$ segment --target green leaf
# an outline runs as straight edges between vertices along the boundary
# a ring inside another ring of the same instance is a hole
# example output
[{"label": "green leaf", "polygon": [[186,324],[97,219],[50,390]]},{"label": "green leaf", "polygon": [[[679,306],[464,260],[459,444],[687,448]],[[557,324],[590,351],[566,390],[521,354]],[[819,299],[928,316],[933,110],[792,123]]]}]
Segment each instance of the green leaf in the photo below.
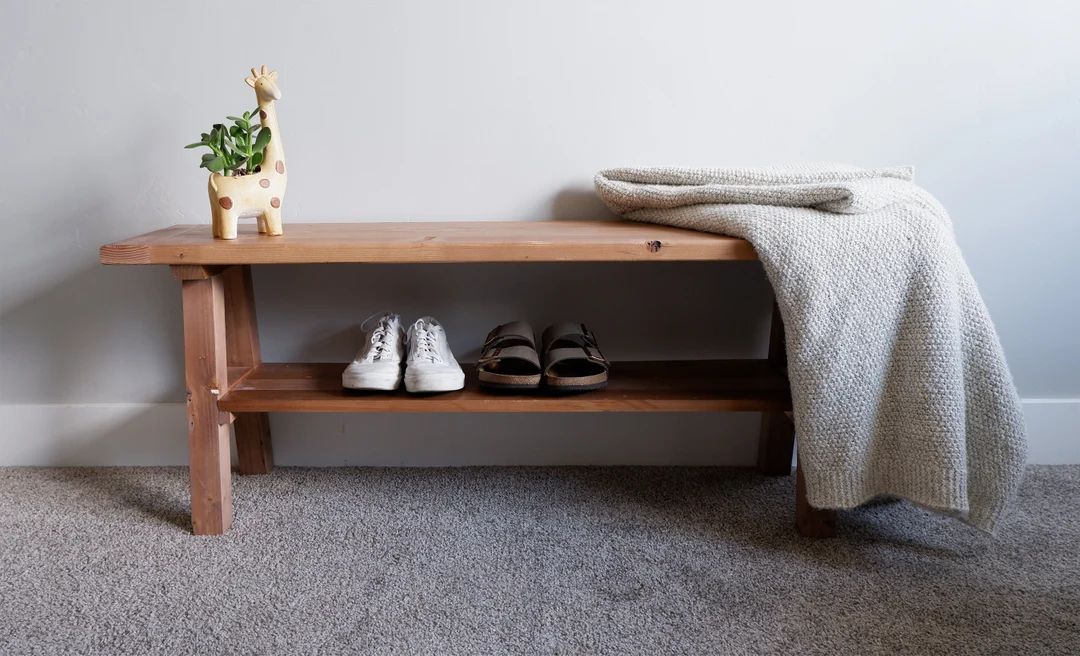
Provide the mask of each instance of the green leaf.
[{"label": "green leaf", "polygon": [[269,128],[264,128],[259,131],[252,149],[258,151],[264,150],[271,138],[271,132]]},{"label": "green leaf", "polygon": [[228,115],[225,123],[214,123],[209,133],[202,133],[200,142],[187,145],[185,148],[207,147],[211,152],[202,154],[200,167],[228,175],[232,174],[251,173],[260,167],[264,159],[263,151],[272,139],[270,130],[255,122],[255,117],[260,114],[260,108],[245,112],[240,116]]}]

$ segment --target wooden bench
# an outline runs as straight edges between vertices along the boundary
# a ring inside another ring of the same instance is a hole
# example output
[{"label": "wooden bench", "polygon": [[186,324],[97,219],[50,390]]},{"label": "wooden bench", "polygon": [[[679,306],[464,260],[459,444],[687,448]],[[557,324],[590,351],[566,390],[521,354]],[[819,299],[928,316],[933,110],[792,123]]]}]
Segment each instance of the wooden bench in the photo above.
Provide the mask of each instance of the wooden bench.
[{"label": "wooden bench", "polygon": [[[250,265],[330,263],[594,262],[633,261],[732,261],[757,259],[754,249],[744,240],[666,227],[622,222],[542,221],[538,222],[482,222],[289,224],[281,237],[259,236],[252,225],[243,227],[237,241],[214,240],[207,225],[178,225],[103,246],[99,256],[104,264],[169,265],[182,288],[191,490],[192,523],[195,534],[219,534],[229,529],[233,517],[228,429],[234,427],[240,474],[266,474],[273,467],[268,412],[656,412],[758,411],[763,413],[757,469],[765,475],[790,475],[794,440],[782,324],[774,307],[768,359],[615,363],[608,389],[569,397],[491,395],[478,390],[473,369],[466,365],[466,387],[460,391],[423,398],[394,392],[383,395],[349,395],[342,390],[339,379],[344,363],[263,363],[261,359]],[[796,524],[803,535],[824,536],[833,532],[833,513],[809,507],[800,475],[796,474]]]}]

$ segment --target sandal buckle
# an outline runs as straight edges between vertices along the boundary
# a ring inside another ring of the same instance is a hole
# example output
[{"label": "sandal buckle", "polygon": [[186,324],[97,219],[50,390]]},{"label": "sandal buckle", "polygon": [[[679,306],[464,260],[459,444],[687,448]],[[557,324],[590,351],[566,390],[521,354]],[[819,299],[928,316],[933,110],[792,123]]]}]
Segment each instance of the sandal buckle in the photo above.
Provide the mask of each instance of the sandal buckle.
[{"label": "sandal buckle", "polygon": [[486,350],[482,352],[481,356],[478,360],[478,364],[486,364],[498,360],[502,348],[500,347],[490,351]]},{"label": "sandal buckle", "polygon": [[595,335],[588,329],[584,323],[580,324],[581,328],[581,333],[584,342],[586,346],[597,347],[598,345]]},{"label": "sandal buckle", "polygon": [[583,349],[585,352],[588,359],[598,362],[606,363],[607,361],[600,350],[596,346],[590,345],[586,345]]}]

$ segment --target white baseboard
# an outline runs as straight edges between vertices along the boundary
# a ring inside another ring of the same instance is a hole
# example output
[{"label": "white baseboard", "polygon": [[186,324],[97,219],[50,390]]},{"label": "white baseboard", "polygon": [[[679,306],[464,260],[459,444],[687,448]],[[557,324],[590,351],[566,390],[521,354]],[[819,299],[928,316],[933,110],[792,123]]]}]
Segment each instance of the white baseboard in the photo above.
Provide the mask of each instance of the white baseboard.
[{"label": "white baseboard", "polygon": [[[313,466],[371,465],[380,466],[543,465],[750,465],[755,461],[758,415],[751,413],[722,414],[661,414],[477,415],[429,414],[403,415],[371,414],[340,415],[290,414],[272,415],[275,461],[280,465]],[[181,404],[109,404],[43,405],[0,405],[0,466],[184,465],[187,460],[185,411]],[[1036,464],[1080,464],[1080,399],[1033,399],[1023,402],[1029,438],[1029,462]]]},{"label": "white baseboard", "polygon": [[1080,464],[1080,399],[1024,399],[1023,406],[1029,444],[1028,462],[1032,464]]}]

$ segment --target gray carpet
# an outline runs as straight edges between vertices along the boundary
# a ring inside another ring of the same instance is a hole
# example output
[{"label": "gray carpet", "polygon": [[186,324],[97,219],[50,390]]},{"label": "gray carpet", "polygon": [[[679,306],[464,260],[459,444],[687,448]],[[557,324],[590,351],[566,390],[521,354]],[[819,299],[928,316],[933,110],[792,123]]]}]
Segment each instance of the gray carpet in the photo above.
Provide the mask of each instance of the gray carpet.
[{"label": "gray carpet", "polygon": [[186,653],[609,654],[799,653],[844,654],[1080,654],[1080,467],[1031,467],[1014,510],[995,538],[903,503],[880,504],[843,515],[840,538],[816,542],[796,537],[792,525],[792,481],[721,469],[650,468],[280,469],[270,476],[235,478],[236,526],[223,538],[195,538],[188,533],[186,471],[178,468],[70,469],[0,469],[0,653],[182,654]]}]

